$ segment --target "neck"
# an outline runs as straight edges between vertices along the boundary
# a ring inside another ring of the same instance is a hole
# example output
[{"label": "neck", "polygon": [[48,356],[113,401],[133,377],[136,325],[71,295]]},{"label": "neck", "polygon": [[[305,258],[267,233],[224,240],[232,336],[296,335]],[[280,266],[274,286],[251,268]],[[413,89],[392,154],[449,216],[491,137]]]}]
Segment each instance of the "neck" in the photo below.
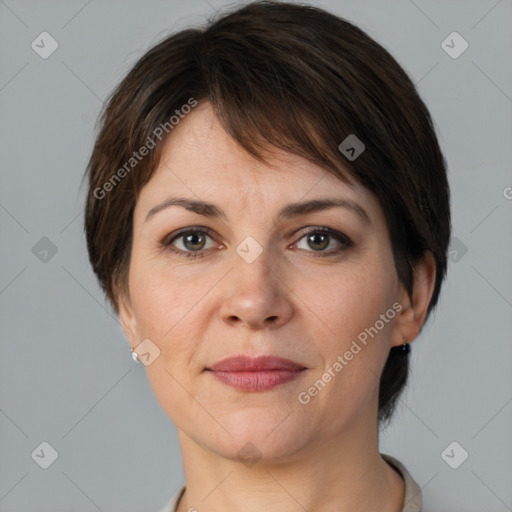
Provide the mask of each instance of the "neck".
[{"label": "neck", "polygon": [[400,476],[381,456],[378,449],[378,430],[375,421],[373,427],[362,429],[361,425],[369,425],[362,416],[355,426],[342,432],[319,436],[297,451],[279,459],[263,457],[253,465],[246,465],[236,458],[224,457],[197,444],[182,431],[178,430],[183,460],[186,485],[186,491],[179,503],[178,512],[198,509],[204,512],[263,510],[267,512],[295,512],[301,508],[313,512],[360,512],[377,509],[382,512],[401,512],[404,501],[404,483]]}]

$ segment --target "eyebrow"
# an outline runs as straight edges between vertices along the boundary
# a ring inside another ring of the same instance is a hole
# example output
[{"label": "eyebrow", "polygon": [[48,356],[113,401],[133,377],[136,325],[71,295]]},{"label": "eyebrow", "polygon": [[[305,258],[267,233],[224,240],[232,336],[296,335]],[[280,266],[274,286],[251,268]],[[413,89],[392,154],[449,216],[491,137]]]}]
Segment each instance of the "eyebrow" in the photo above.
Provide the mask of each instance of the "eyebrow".
[{"label": "eyebrow", "polygon": [[[287,204],[280,210],[277,216],[277,220],[292,219],[310,213],[325,210],[336,207],[348,209],[358,215],[364,223],[370,225],[371,221],[367,212],[357,203],[349,199],[335,198],[321,198],[300,202]],[[180,206],[190,211],[209,218],[227,220],[226,213],[220,208],[213,203],[181,197],[169,197],[163,202],[153,207],[148,213],[144,222],[146,222],[157,213],[171,206]]]}]

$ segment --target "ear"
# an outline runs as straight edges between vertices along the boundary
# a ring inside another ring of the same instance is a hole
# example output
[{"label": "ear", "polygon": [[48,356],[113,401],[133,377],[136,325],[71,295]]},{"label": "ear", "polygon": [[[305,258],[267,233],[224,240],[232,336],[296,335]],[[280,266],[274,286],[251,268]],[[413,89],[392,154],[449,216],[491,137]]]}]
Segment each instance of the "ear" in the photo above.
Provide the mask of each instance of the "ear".
[{"label": "ear", "polygon": [[132,348],[134,349],[138,344],[137,322],[134,314],[129,291],[119,290],[116,286],[116,291],[115,293],[118,310],[118,316],[122,329]]},{"label": "ear", "polygon": [[402,308],[395,322],[393,333],[392,346],[398,346],[404,343],[404,336],[409,343],[417,337],[425,321],[429,305],[435,285],[436,269],[435,259],[430,251],[426,251],[424,257],[418,262],[414,268],[414,283],[412,296],[411,298],[403,286],[400,302]]}]

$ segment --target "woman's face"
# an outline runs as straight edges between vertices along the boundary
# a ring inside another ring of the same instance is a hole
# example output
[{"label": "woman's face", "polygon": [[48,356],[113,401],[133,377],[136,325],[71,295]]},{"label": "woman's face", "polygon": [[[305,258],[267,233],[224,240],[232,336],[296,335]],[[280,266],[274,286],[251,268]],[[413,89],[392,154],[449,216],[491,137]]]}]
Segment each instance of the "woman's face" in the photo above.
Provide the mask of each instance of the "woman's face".
[{"label": "woman's face", "polygon": [[[226,457],[236,458],[239,450],[250,441],[264,457],[288,457],[325,436],[332,437],[359,427],[362,435],[375,428],[379,377],[391,346],[403,343],[395,307],[393,316],[388,310],[404,297],[396,275],[388,233],[382,211],[376,199],[362,186],[350,187],[332,175],[301,158],[280,152],[275,154],[272,169],[254,160],[223,131],[208,103],[201,104],[179,123],[163,147],[161,164],[141,192],[134,213],[134,234],[129,276],[130,299],[121,303],[120,317],[133,349],[145,339],[152,362],[146,366],[147,374],[158,401],[177,427],[196,443]],[[233,355],[272,355],[292,360],[306,368],[292,380],[271,389],[247,392],[226,384],[205,368]],[[210,203],[215,207],[201,209],[204,215],[175,204],[149,212],[174,197]],[[332,207],[325,209],[299,209],[290,205],[325,199],[345,202],[355,207]],[[326,371],[332,377],[321,386],[310,390]],[[317,229],[332,230],[332,234],[319,233]]]}]

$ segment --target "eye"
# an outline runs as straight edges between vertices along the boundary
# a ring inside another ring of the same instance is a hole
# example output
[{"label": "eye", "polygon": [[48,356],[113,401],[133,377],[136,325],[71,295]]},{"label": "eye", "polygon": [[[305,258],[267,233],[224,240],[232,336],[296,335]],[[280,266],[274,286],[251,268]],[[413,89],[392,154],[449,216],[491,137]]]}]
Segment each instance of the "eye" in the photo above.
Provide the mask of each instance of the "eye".
[{"label": "eye", "polygon": [[[213,241],[213,231],[205,227],[198,228],[193,227],[184,229],[173,234],[162,241],[161,244],[165,249],[182,256],[194,259],[198,257],[204,257],[206,251],[214,247],[215,243],[207,245],[208,238]],[[296,245],[304,239],[307,245],[305,251],[315,253],[314,256],[324,257],[336,255],[352,246],[353,242],[344,234],[330,228],[322,227],[315,227],[303,233]],[[330,246],[334,239],[338,246],[328,251],[324,250]],[[297,247],[303,251],[305,247]],[[224,247],[220,244],[219,248]]]},{"label": "eye", "polygon": [[212,239],[212,231],[207,228],[188,228],[175,234],[169,239],[163,241],[162,244],[165,248],[171,251],[190,258],[202,257],[207,249],[212,248],[212,245],[206,247],[206,243],[208,238]]},{"label": "eye", "polygon": [[[309,252],[316,252],[315,256],[329,256],[340,252],[352,246],[353,242],[348,237],[342,233],[325,227],[317,227],[311,229],[302,236],[298,243],[305,238],[306,248]],[[333,239],[338,242],[338,246],[328,252],[324,250],[330,246]],[[307,248],[312,248],[312,251]],[[298,247],[302,249],[304,247]]]}]

